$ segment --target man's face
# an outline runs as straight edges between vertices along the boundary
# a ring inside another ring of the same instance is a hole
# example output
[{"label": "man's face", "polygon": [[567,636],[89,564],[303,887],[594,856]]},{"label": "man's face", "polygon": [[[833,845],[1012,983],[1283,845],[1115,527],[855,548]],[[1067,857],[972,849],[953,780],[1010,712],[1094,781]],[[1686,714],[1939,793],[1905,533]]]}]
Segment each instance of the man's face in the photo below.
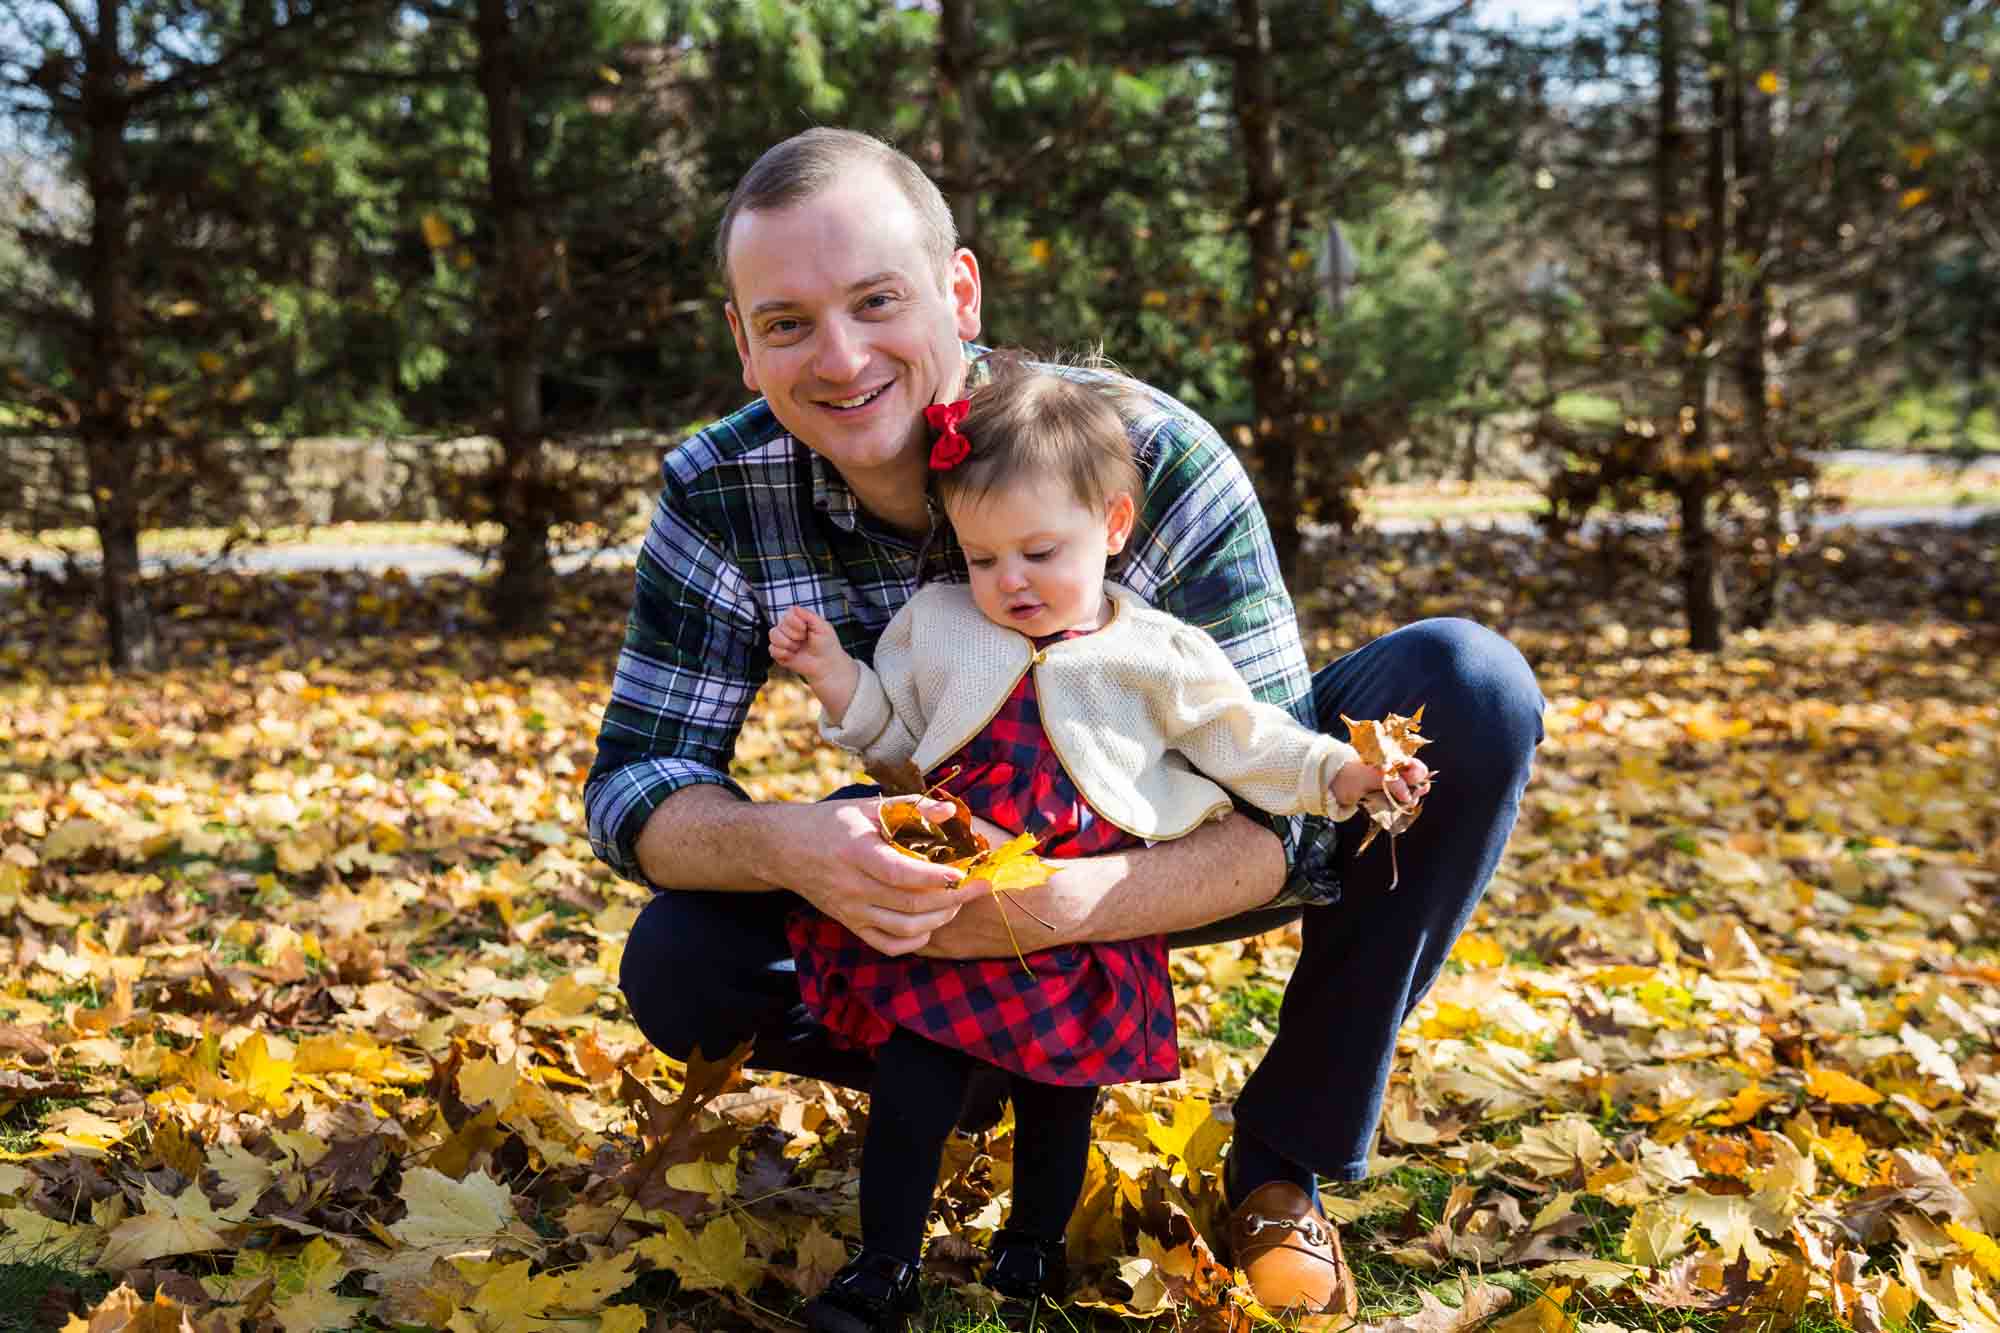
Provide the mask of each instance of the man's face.
[{"label": "man's face", "polygon": [[750,390],[765,395],[781,425],[852,479],[875,470],[905,468],[928,447],[922,412],[926,404],[955,396],[964,372],[960,342],[979,333],[980,281],[970,251],[958,250],[941,276],[923,246],[918,216],[884,171],[860,166],[851,175],[788,209],[738,214],[727,251],[734,299],[725,307]]}]

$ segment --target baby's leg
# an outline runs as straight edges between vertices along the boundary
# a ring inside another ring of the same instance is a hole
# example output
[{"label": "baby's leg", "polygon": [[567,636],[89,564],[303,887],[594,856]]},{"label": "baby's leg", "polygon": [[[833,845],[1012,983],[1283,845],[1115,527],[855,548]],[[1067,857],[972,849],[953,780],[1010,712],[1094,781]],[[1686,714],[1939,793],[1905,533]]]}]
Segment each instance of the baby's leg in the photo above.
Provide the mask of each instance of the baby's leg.
[{"label": "baby's leg", "polygon": [[1016,1076],[1010,1086],[1015,1109],[1013,1204],[1007,1229],[1046,1242],[1060,1242],[1078,1198],[1086,1172],[1097,1088],[1047,1085]]},{"label": "baby's leg", "polygon": [[863,1155],[860,1198],[864,1249],[883,1252],[907,1263],[917,1264],[940,1165],[944,1141],[957,1121],[976,1058],[899,1028],[878,1051]]}]

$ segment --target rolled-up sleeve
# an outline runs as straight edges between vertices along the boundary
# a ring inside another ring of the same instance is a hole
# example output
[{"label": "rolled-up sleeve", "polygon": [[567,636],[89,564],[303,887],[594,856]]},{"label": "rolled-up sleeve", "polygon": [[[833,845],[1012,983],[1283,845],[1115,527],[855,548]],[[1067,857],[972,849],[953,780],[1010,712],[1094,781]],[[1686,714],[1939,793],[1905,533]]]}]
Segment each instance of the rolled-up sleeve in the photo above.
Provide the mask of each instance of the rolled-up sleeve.
[{"label": "rolled-up sleeve", "polygon": [[594,853],[624,877],[647,883],[635,855],[639,834],[651,812],[671,794],[688,786],[713,783],[749,799],[727,771],[742,724],[770,669],[767,629],[754,591],[717,536],[690,514],[685,498],[670,484],[661,496],[637,561],[634,600],[584,795],[588,830]]}]

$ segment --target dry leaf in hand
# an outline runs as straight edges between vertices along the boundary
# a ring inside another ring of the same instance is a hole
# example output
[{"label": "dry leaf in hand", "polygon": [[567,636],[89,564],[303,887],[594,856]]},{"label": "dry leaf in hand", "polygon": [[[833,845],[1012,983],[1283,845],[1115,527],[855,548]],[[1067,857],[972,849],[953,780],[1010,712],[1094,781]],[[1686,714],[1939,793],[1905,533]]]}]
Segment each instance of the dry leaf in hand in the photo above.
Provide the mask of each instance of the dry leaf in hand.
[{"label": "dry leaf in hand", "polygon": [[947,792],[932,790],[922,798],[952,803],[955,812],[941,824],[935,824],[922,814],[917,799],[882,800],[878,802],[877,814],[883,837],[900,851],[915,858],[945,864],[957,864],[987,850],[987,841],[973,829],[969,808],[961,800]]},{"label": "dry leaf in hand", "polygon": [[1389,888],[1395,888],[1400,879],[1394,856],[1394,839],[1413,824],[1424,808],[1421,799],[1406,806],[1398,805],[1386,791],[1386,779],[1433,739],[1418,732],[1424,710],[1421,705],[1412,716],[1389,713],[1383,719],[1360,721],[1341,715],[1350,732],[1350,740],[1362,762],[1384,770],[1385,789],[1371,793],[1361,801],[1361,811],[1371,824],[1356,849],[1356,856],[1367,849],[1379,834],[1386,832],[1391,840],[1392,877]]},{"label": "dry leaf in hand", "polygon": [[[1040,839],[1024,832],[998,848],[990,848],[987,840],[972,827],[969,808],[955,795],[935,789],[925,794],[931,799],[950,802],[955,810],[942,824],[932,824],[911,800],[885,801],[878,803],[878,819],[884,838],[903,854],[964,870],[968,879],[986,881],[995,895],[1011,894],[1047,882],[1054,870],[1035,853]],[[1012,928],[1003,910],[1002,919],[1012,939]],[[1023,903],[1015,902],[1027,915],[1035,916]],[[1016,958],[1022,958],[1019,943],[1015,940]],[[1036,916],[1043,928],[1052,928]]]}]

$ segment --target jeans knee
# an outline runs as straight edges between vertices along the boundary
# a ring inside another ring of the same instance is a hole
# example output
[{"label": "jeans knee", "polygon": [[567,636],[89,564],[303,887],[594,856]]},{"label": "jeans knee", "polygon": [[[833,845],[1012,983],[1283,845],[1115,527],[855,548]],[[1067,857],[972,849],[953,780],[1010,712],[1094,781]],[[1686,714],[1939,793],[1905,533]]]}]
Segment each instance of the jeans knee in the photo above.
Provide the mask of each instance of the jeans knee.
[{"label": "jeans knee", "polygon": [[650,902],[633,924],[619,967],[619,986],[633,1020],[652,1044],[673,1059],[686,1060],[698,1048],[711,1051],[733,1045],[732,1035],[719,1031],[730,1005],[718,1005],[715,998],[730,985],[727,979],[716,973],[717,951],[689,947],[693,932],[675,928],[673,902],[664,894]]},{"label": "jeans knee", "polygon": [[1444,738],[1459,726],[1475,727],[1495,759],[1525,767],[1543,736],[1542,715],[1546,704],[1530,664],[1507,638],[1467,618],[1435,618],[1414,623],[1401,632],[1412,637],[1410,648],[1418,664],[1416,674],[1430,680],[1440,708],[1427,709],[1425,731]]},{"label": "jeans knee", "polygon": [[691,992],[678,983],[670,983],[665,979],[679,971],[672,963],[636,956],[630,940],[620,965],[619,986],[634,1022],[652,1045],[672,1058],[685,1061],[702,1041],[698,1006],[689,1003]]}]

